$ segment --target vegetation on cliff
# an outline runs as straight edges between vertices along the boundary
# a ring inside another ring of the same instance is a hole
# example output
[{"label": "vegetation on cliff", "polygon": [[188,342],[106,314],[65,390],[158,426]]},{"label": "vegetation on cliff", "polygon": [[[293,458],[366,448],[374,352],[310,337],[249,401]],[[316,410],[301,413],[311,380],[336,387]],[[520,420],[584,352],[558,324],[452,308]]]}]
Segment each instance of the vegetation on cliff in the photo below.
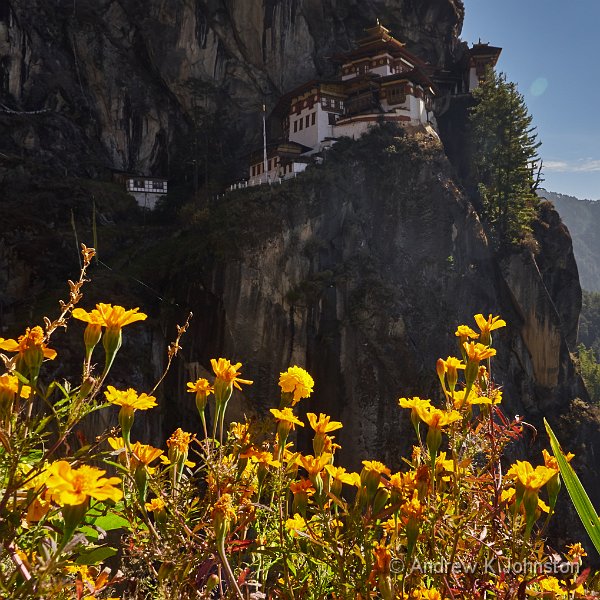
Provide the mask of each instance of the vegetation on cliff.
[{"label": "vegetation on cliff", "polygon": [[[577,541],[558,552],[546,545],[544,536],[561,488],[556,459],[544,451],[541,465],[518,460],[507,469],[500,467],[504,452],[524,434],[520,419],[510,421],[503,413],[504,392],[493,380],[494,340],[507,324],[499,317],[475,315],[476,331],[464,324],[455,331],[458,354],[436,362],[442,400],[438,402],[416,396],[399,398],[399,407],[410,412],[415,444],[401,471],[395,472],[377,460],[363,460],[361,472],[348,472],[338,462],[339,445],[332,434],[345,426],[323,413],[305,413],[303,403],[317,385],[307,371],[295,365],[280,373],[278,406],[261,419],[225,425],[227,408],[234,390],[254,383],[242,377],[242,365],[223,358],[210,360],[213,375],[187,382],[189,402],[196,405],[202,434],[176,429],[162,449],[132,438],[132,425],[157,406],[155,393],[163,378],[147,393],[104,385],[122,346],[123,330],[147,319],[144,313],[102,303],[86,310],[79,307],[93,250],[83,247],[84,268],[55,320],[28,329],[16,339],[0,339],[6,371],[0,378],[0,522],[2,529],[0,593],[15,600],[42,597],[77,600],[163,598],[263,598],[418,599],[473,598],[485,590],[487,598],[585,598],[589,571],[580,571],[586,551]],[[53,334],[73,318],[84,322],[82,375],[78,381],[60,382],[47,379],[47,362],[62,360],[53,347]],[[83,421],[90,413],[118,410],[118,425],[101,433],[89,444],[78,432]],[[187,320],[168,349],[168,366],[186,342]],[[296,447],[295,429],[308,427],[312,429],[312,451]],[[97,366],[97,347],[102,345],[104,357]]]},{"label": "vegetation on cliff", "polygon": [[472,92],[477,102],[471,113],[471,142],[473,146],[474,165],[481,204],[481,213],[484,221],[489,227],[496,244],[509,244],[522,240],[525,233],[530,231],[537,203],[536,189],[540,181],[541,164],[537,152],[541,143],[536,140],[535,129],[532,125],[532,117],[528,112],[523,96],[519,93],[515,84],[507,81],[505,76],[489,70],[479,87]]}]

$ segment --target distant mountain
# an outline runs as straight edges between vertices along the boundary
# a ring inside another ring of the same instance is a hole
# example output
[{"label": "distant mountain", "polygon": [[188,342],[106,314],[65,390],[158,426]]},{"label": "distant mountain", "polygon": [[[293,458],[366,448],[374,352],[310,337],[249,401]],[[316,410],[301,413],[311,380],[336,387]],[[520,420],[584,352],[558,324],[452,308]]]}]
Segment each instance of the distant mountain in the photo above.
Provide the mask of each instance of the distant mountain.
[{"label": "distant mountain", "polygon": [[579,272],[581,286],[584,290],[600,292],[600,201],[584,200],[571,196],[540,189],[538,192],[541,197],[551,200],[569,230],[573,241],[574,252]]}]

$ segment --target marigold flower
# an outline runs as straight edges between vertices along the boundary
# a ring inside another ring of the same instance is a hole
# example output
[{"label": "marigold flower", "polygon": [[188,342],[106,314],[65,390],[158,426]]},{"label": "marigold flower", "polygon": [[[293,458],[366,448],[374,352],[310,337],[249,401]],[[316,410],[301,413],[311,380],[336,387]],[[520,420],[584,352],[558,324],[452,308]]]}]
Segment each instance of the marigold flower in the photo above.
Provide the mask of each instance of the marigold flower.
[{"label": "marigold flower", "polygon": [[120,391],[109,385],[105,394],[106,399],[112,404],[133,410],[146,410],[154,407],[157,405],[155,397],[143,393],[139,395],[134,389],[130,388],[124,391]]},{"label": "marigold flower", "polygon": [[[553,471],[559,472],[559,468],[558,463],[555,457],[548,453],[548,451],[544,448],[542,451],[545,466],[550,469],[555,470]],[[569,463],[573,459],[575,455],[570,452],[564,457]]]},{"label": "marigold flower", "polygon": [[463,370],[467,367],[462,361],[454,357],[447,357],[446,361],[440,358],[437,362],[437,371],[443,386],[444,386],[443,379],[443,374],[447,375],[448,387],[452,392],[456,386],[458,379],[458,370]]},{"label": "marigold flower", "polygon": [[279,385],[283,393],[292,395],[291,404],[293,406],[299,402],[302,398],[308,398],[312,393],[314,385],[314,381],[308,372],[301,368],[295,365],[289,368],[286,372],[280,373]]},{"label": "marigold flower", "polygon": [[390,572],[391,563],[392,557],[389,549],[382,540],[374,547],[373,552],[375,560],[375,563],[373,567],[373,571],[378,574],[386,574]]},{"label": "marigold flower", "polygon": [[179,453],[187,455],[189,448],[189,444],[193,441],[194,437],[191,433],[185,432],[179,427],[170,437],[166,442],[169,449],[173,448],[177,450]]},{"label": "marigold flower", "polygon": [[326,434],[339,429],[343,427],[343,423],[335,421],[330,422],[331,417],[324,414],[320,413],[318,419],[315,413],[308,413],[307,416],[310,425],[316,433]]},{"label": "marigold flower", "polygon": [[422,421],[426,423],[431,428],[440,429],[454,422],[461,420],[462,418],[459,412],[454,410],[450,411],[445,411],[432,407],[419,407],[417,410],[418,414]]},{"label": "marigold flower", "polygon": [[8,419],[13,409],[14,402],[17,396],[24,399],[30,398],[31,392],[31,387],[21,384],[17,376],[6,373],[0,376],[0,424],[3,419]]},{"label": "marigold flower", "polygon": [[304,468],[308,473],[310,477],[317,475],[324,469],[325,465],[330,463],[332,456],[331,454],[323,454],[318,457],[314,457],[311,455],[305,455],[307,456],[299,455],[297,458],[298,464]]},{"label": "marigold flower", "polygon": [[470,362],[477,363],[477,364],[481,361],[496,355],[496,350],[485,345],[480,343],[470,342],[471,343],[465,342],[463,345],[467,356]]},{"label": "marigold flower", "polygon": [[[131,454],[132,466],[143,465],[147,467],[152,462],[157,459],[163,454],[163,450],[156,448],[152,446],[143,444],[138,441],[133,444],[131,448]],[[148,469],[150,472],[154,472],[152,470]]]},{"label": "marigold flower", "polygon": [[481,342],[485,345],[490,345],[491,338],[490,335],[491,331],[498,329],[507,325],[499,316],[493,317],[491,313],[486,320],[482,314],[476,314],[474,318],[481,332]]},{"label": "marigold flower", "polygon": [[198,394],[199,392],[208,395],[213,392],[213,388],[207,379],[203,378],[199,378],[194,382],[187,382],[187,393],[193,393]]},{"label": "marigold flower", "polygon": [[148,512],[159,512],[165,510],[165,505],[164,501],[160,498],[156,497],[149,502],[145,503],[145,507]]},{"label": "marigold flower", "polygon": [[442,596],[439,591],[433,588],[429,589],[422,586],[415,590],[411,594],[411,598],[414,600],[443,600]]},{"label": "marigold flower", "polygon": [[577,542],[567,546],[568,551],[567,556],[570,561],[574,563],[581,563],[581,558],[587,556],[587,554],[581,543]]},{"label": "marigold flower", "polygon": [[270,409],[270,411],[276,419],[280,422],[282,421],[290,424],[293,431],[295,425],[298,425],[304,427],[304,423],[297,418],[293,413],[292,408],[287,407],[282,410],[276,409]]},{"label": "marigold flower", "polygon": [[349,485],[355,485],[356,476],[359,474],[354,473],[350,473],[343,467],[338,467],[330,464],[326,464],[324,468],[332,478]]},{"label": "marigold flower", "polygon": [[17,340],[0,338],[0,350],[18,353],[16,368],[19,372],[30,376],[32,379],[38,376],[39,369],[44,358],[52,360],[57,356],[56,351],[45,346],[45,337],[42,329],[39,325],[32,328],[27,328],[25,334],[21,335]]},{"label": "marigold flower", "polygon": [[[245,384],[252,384],[254,381],[242,379],[238,376],[241,374],[238,370],[242,365],[241,361],[232,365],[228,359],[222,358],[217,359],[211,359],[211,364],[214,372],[217,379],[229,385],[232,385],[241,390],[240,383]],[[215,394],[216,392],[217,384],[215,381]]]},{"label": "marigold flower", "polygon": [[108,329],[120,329],[125,326],[138,321],[142,321],[146,319],[147,315],[143,313],[139,313],[139,308],[127,310],[123,307],[119,306],[112,306],[111,304],[99,303],[94,310],[88,313],[82,309],[76,309],[72,312],[74,317],[89,323],[94,323],[98,321]]},{"label": "marigold flower", "polygon": [[367,498],[372,499],[376,492],[380,484],[382,475],[391,476],[391,470],[381,462],[377,461],[362,460],[363,468],[360,475],[361,484],[367,488]]},{"label": "marigold flower", "polygon": [[461,345],[469,338],[476,339],[480,336],[472,329],[466,325],[459,325],[455,332],[455,336],[461,338]]},{"label": "marigold flower", "polygon": [[304,518],[300,514],[296,513],[293,518],[287,518],[285,525],[286,529],[292,533],[292,535],[296,535],[298,531],[302,531],[306,530],[306,522]]},{"label": "marigold flower", "polygon": [[122,482],[117,476],[108,478],[102,477],[107,471],[84,465],[74,470],[67,461],[59,461],[51,464],[49,478],[45,481],[54,501],[61,506],[70,505],[79,505],[87,501],[90,497],[103,501],[108,499],[118,502],[123,496],[121,489],[114,487]]},{"label": "marigold flower", "polygon": [[514,479],[527,491],[537,493],[551,478],[555,474],[555,470],[549,468],[545,466],[538,466],[534,469],[528,461],[518,461],[510,467],[505,477]]}]

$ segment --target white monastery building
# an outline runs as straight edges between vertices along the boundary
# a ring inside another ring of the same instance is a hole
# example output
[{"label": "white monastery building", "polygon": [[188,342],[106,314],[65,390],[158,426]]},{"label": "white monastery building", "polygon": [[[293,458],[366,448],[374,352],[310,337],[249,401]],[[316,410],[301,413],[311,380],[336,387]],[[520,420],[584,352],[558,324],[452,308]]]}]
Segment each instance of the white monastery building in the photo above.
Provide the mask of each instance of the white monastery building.
[{"label": "white monastery building", "polygon": [[138,176],[130,176],[125,179],[125,185],[127,192],[135,198],[139,206],[152,210],[154,209],[158,200],[162,197],[167,194],[167,180],[163,179]]},{"label": "white monastery building", "polygon": [[[327,149],[340,137],[358,138],[367,132],[368,128],[384,120],[438,131],[432,105],[439,91],[431,78],[435,69],[405,49],[405,44],[396,39],[377,21],[377,25],[365,30],[366,36],[358,41],[356,50],[331,58],[340,66],[341,76],[334,80],[311,80],[284,95],[273,110],[271,118],[281,121],[284,141],[251,154],[247,181],[233,185],[230,189],[277,182],[293,177],[304,170],[314,155]],[[495,66],[502,49],[480,43],[470,49],[465,84],[467,93],[478,86],[488,65]]]}]

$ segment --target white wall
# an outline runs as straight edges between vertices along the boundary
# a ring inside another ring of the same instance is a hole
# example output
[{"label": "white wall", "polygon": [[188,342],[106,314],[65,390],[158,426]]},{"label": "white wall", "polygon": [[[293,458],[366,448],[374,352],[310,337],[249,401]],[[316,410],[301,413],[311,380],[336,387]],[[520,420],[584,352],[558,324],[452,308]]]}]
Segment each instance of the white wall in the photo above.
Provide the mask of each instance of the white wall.
[{"label": "white wall", "polygon": [[[314,151],[318,151],[320,142],[326,137],[332,137],[332,128],[329,124],[329,113],[322,109],[320,102],[314,104],[312,109],[303,109],[300,115],[290,115],[290,127],[289,140],[309,147]],[[294,132],[294,122],[300,120],[301,117],[303,121],[303,129]],[[316,112],[315,125],[312,125],[312,114]],[[306,116],[309,115],[309,125],[307,129],[306,125]]]}]

